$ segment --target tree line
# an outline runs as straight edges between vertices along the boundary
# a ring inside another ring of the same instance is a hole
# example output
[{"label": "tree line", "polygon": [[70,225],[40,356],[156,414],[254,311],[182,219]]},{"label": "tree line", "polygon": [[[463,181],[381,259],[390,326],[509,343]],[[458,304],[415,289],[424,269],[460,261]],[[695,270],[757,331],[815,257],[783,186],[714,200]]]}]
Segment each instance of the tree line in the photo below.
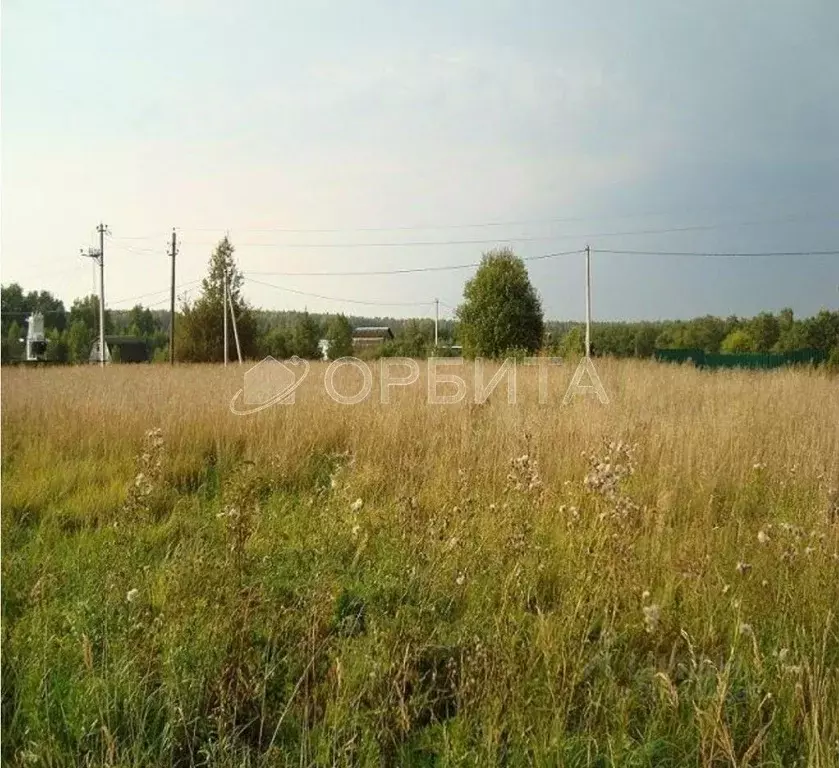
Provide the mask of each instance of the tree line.
[{"label": "tree line", "polygon": [[[243,356],[248,359],[301,357],[314,360],[323,356],[321,341],[327,341],[330,359],[353,354],[352,329],[362,325],[388,326],[396,338],[363,353],[368,356],[399,356],[420,357],[443,353],[456,344],[467,357],[495,357],[542,352],[565,357],[578,357],[584,352],[584,327],[581,323],[545,321],[539,296],[530,281],[524,262],[508,249],[486,252],[475,275],[467,283],[454,320],[441,320],[438,327],[439,346],[434,346],[434,320],[426,318],[401,319],[253,309],[241,294],[244,279],[235,262],[233,244],[225,236],[212,253],[198,300],[182,303],[176,318],[176,358],[184,362],[220,362],[223,358],[223,289],[225,273]],[[839,311],[822,310],[810,318],[796,318],[790,308],[777,313],[763,312],[752,318],[704,316],[690,320],[643,322],[595,322],[592,326],[592,353],[618,357],[650,358],[656,349],[699,349],[706,353],[791,352],[808,348],[825,354],[833,365],[839,365]],[[26,316],[37,310],[44,314],[48,360],[73,363],[87,361],[97,333],[99,304],[97,295],[76,299],[69,310],[48,291],[26,291],[17,283],[2,286],[0,305],[0,354],[4,361],[22,358]],[[106,310],[105,335],[133,336],[145,340],[151,361],[168,361],[169,312],[136,306],[128,310]],[[230,327],[230,356],[236,356],[233,335]]]}]

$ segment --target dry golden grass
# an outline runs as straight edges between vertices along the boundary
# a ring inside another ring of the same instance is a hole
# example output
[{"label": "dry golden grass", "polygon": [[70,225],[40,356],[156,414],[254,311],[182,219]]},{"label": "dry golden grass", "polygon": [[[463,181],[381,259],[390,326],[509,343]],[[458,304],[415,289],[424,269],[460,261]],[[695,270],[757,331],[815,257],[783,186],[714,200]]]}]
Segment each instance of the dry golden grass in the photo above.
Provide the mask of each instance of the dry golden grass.
[{"label": "dry golden grass", "polygon": [[[369,401],[349,407],[332,402],[323,391],[324,364],[314,364],[294,403],[242,418],[228,408],[243,379],[238,366],[69,368],[3,371],[4,671],[15,683],[4,699],[4,756],[14,761],[211,764],[497,764],[776,764],[839,765],[839,641],[835,611],[839,601],[839,387],[836,379],[814,371],[706,372],[649,363],[602,361],[597,366],[611,404],[586,396],[560,406],[574,368],[551,368],[547,404],[539,404],[536,370],[519,368],[516,406],[507,404],[503,383],[486,403],[448,405],[427,405],[425,378],[379,402],[378,374]],[[98,665],[105,642],[110,665],[139,666],[135,677]],[[98,690],[92,728],[79,698]],[[364,627],[344,632],[342,622],[358,608]],[[148,430],[161,428],[161,450],[144,447]],[[122,621],[139,604],[140,635]],[[361,379],[345,370],[340,387],[351,392]],[[269,683],[282,667],[287,673],[276,691]],[[190,657],[189,675],[171,659]],[[149,481],[139,498],[138,471]],[[212,584],[217,602],[200,593]]]}]

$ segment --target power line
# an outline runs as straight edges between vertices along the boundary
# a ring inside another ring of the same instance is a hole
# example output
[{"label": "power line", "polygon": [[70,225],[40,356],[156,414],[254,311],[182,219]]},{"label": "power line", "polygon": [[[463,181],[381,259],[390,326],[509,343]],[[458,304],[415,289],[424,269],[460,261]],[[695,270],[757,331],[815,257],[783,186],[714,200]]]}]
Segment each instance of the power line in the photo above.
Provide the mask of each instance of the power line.
[{"label": "power line", "polygon": [[433,301],[423,302],[387,302],[367,301],[345,298],[326,296],[314,293],[306,292],[295,289],[280,286],[251,278],[245,277],[246,281],[252,283],[299,295],[331,301],[363,305],[378,306],[429,306],[433,305]]},{"label": "power line", "polygon": [[[131,254],[146,255],[152,254],[153,255],[161,255],[161,250],[152,248],[138,247],[131,245],[127,245],[121,242],[116,241],[111,238],[109,242],[113,247],[122,250]],[[165,256],[165,251],[162,252]]]},{"label": "power line", "polygon": [[786,251],[770,252],[698,252],[676,251],[650,251],[607,249],[591,248],[592,252],[610,254],[649,256],[674,256],[720,258],[782,257],[795,257],[816,256],[839,255],[839,250]]},{"label": "power line", "polygon": [[163,232],[161,233],[156,233],[148,235],[138,236],[115,236],[111,235],[108,239],[117,241],[124,240],[142,240],[155,239],[159,237],[164,238],[170,234],[167,232]]},{"label": "power line", "polygon": [[[752,220],[661,228],[574,235],[570,234],[547,236],[524,236],[504,239],[428,240],[385,242],[311,243],[239,243],[236,247],[315,248],[396,247],[429,247],[439,245],[485,245],[495,243],[509,244],[571,238],[592,239],[599,237],[650,235],[709,230],[728,227],[761,226],[777,223],[789,223],[803,220],[832,219],[839,218],[839,213],[809,215],[793,215]],[[569,223],[602,220],[616,220],[632,218],[649,218],[666,214],[658,213],[603,217],[576,217],[523,221],[491,221],[478,223],[421,227],[412,226],[341,228],[239,228],[238,232],[255,233],[326,234],[357,232],[386,232],[452,230],[512,226],[529,226],[553,223]],[[225,228],[186,228],[187,232],[230,232]],[[149,235],[123,239],[151,239],[158,235]],[[214,245],[209,242],[196,242],[197,245]]]},{"label": "power line", "polygon": [[[243,273],[247,275],[274,276],[306,276],[310,277],[329,276],[377,276],[401,274],[430,272],[451,271],[479,267],[482,262],[472,262],[464,264],[439,266],[430,266],[389,270],[359,271],[333,272],[328,271],[314,272],[264,272],[254,271]],[[570,251],[557,252],[528,257],[523,257],[523,261],[533,261],[579,254],[584,252],[580,249]]]},{"label": "power line", "polygon": [[[120,299],[112,302],[112,304],[125,303],[134,301],[152,296],[156,296],[165,293],[169,294],[171,289],[168,287],[159,291],[149,292],[141,295]],[[177,290],[196,283],[201,282],[202,278],[198,278],[180,284],[176,286]]]},{"label": "power line", "polygon": [[[493,220],[469,223],[422,225],[378,227],[294,228],[275,227],[257,228],[234,228],[234,231],[256,233],[317,234],[330,234],[350,232],[434,231],[523,226],[537,226],[550,224],[651,218],[676,215],[673,210],[641,213],[580,217],[562,217],[522,220]],[[724,223],[713,226],[764,224],[774,222],[785,222],[817,218],[836,218],[839,214],[830,212],[829,214],[793,214],[783,217],[775,217],[771,219],[764,219],[758,222]],[[187,232],[228,232],[230,228],[185,228]]]},{"label": "power line", "polygon": [[45,315],[58,315],[69,314],[71,310],[44,310],[35,308],[37,309],[26,311],[4,310],[0,310],[0,314],[7,316],[29,316],[36,312]]},{"label": "power line", "polygon": [[410,248],[467,245],[509,245],[528,242],[545,242],[572,239],[582,240],[606,237],[662,234],[713,229],[719,225],[694,225],[686,227],[587,234],[567,234],[548,236],[524,236],[512,238],[428,240],[376,242],[377,241],[333,243],[237,243],[236,248],[318,249],[388,248]]}]

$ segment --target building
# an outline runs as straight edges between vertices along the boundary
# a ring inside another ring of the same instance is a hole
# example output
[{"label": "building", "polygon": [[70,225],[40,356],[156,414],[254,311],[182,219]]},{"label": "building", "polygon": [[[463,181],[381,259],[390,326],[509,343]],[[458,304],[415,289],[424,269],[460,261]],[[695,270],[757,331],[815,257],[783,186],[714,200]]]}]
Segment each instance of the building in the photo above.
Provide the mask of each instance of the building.
[{"label": "building", "polygon": [[[149,358],[147,345],[144,339],[130,336],[105,336],[105,362],[112,362],[135,363],[148,362]],[[92,346],[88,362],[95,363],[100,363],[99,342],[98,337]]]},{"label": "building", "polygon": [[28,327],[25,342],[25,358],[26,362],[44,361],[46,357],[47,343],[44,328],[44,317],[42,313],[38,312],[34,312],[28,319],[27,323]]},{"label": "building", "polygon": [[382,345],[386,342],[394,340],[394,335],[388,326],[382,326],[380,327],[359,327],[353,330],[352,342],[354,351],[359,351],[378,347]]}]

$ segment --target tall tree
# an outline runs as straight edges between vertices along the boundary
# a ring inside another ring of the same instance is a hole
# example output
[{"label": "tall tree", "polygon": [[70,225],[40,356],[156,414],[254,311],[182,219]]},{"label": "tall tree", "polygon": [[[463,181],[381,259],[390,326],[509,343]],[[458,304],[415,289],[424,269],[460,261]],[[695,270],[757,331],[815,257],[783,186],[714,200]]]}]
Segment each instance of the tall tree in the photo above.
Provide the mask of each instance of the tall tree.
[{"label": "tall tree", "polygon": [[721,351],[725,353],[746,353],[755,351],[755,341],[746,329],[739,328],[728,334],[721,344]]},{"label": "tall tree", "polygon": [[[210,257],[207,276],[202,280],[202,295],[193,305],[183,304],[183,319],[176,325],[176,353],[179,359],[194,362],[218,362],[223,360],[224,337],[223,328],[225,311],[230,311],[223,307],[224,275],[227,274],[228,290],[236,318],[238,334],[243,356],[247,358],[254,357],[257,351],[257,338],[256,321],[241,292],[244,279],[234,260],[234,247],[226,235],[219,243]],[[233,332],[228,314],[229,351],[232,357],[236,354],[233,339]]]},{"label": "tall tree", "polygon": [[508,248],[484,253],[481,264],[475,275],[465,286],[464,299],[457,312],[460,323],[459,332],[465,355],[469,357],[502,357],[512,350],[533,352],[541,348],[544,326],[541,302],[530,281],[523,261]]},{"label": "tall tree", "polygon": [[45,330],[55,328],[61,331],[66,327],[66,312],[63,302],[48,291],[31,291],[25,294],[19,283],[12,283],[1,287],[0,292],[0,305],[2,328],[2,333],[5,339],[8,330],[7,326],[12,320],[16,320],[19,325],[25,325],[28,314],[38,311],[43,313]]},{"label": "tall tree", "polygon": [[133,307],[128,313],[127,322],[128,335],[144,337],[151,337],[159,328],[158,323],[151,310],[138,304]]},{"label": "tall tree", "polygon": [[67,340],[68,335],[66,331],[62,332],[55,328],[51,328],[47,333],[47,341],[46,356],[47,360],[58,362],[68,362],[69,358],[69,350]]},{"label": "tall tree", "polygon": [[330,359],[336,359],[353,355],[352,327],[349,321],[343,314],[339,314],[330,320],[327,328],[326,337],[328,344],[328,355]]},{"label": "tall tree", "polygon": [[93,330],[87,326],[83,320],[78,319],[71,322],[70,326],[66,333],[67,338],[68,356],[70,362],[79,363],[86,362],[89,358],[93,337]]},{"label": "tall tree", "polygon": [[775,346],[779,339],[781,331],[779,320],[776,316],[768,312],[762,312],[752,319],[748,325],[748,332],[754,342],[754,347],[753,351],[764,353],[768,352]]},{"label": "tall tree", "polygon": [[279,327],[275,327],[262,334],[259,341],[260,355],[262,357],[271,356],[280,360],[290,357],[290,347],[289,334]]},{"label": "tall tree", "polygon": [[[74,301],[69,314],[69,322],[72,326],[73,322],[82,321],[91,334],[98,330],[99,320],[99,297],[94,294],[79,298]],[[106,304],[105,315],[105,333],[109,334],[113,333],[113,323],[111,313]]]},{"label": "tall tree", "polygon": [[827,354],[833,349],[839,349],[839,311],[832,312],[823,308],[818,314],[805,322],[806,330],[807,346]]},{"label": "tall tree", "polygon": [[23,328],[16,319],[9,324],[6,334],[6,347],[4,350],[4,357],[7,355],[9,360],[19,360],[23,358],[25,349],[25,344],[22,340],[24,333]]},{"label": "tall tree", "polygon": [[293,354],[305,359],[319,359],[321,355],[319,343],[321,332],[318,322],[307,311],[299,314],[292,330],[291,349]]},{"label": "tall tree", "polygon": [[655,350],[658,331],[654,325],[645,322],[636,332],[634,353],[636,357],[643,358],[651,358]]}]

